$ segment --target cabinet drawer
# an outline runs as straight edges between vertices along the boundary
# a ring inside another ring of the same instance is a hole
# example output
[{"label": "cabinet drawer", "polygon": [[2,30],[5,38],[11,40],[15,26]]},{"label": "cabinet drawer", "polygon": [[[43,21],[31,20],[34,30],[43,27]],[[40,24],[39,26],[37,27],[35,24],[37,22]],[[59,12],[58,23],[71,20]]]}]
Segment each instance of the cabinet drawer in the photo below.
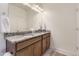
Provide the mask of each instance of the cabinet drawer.
[{"label": "cabinet drawer", "polygon": [[33,46],[32,45],[30,46],[25,48],[16,52],[16,56],[33,56]]},{"label": "cabinet drawer", "polygon": [[44,38],[50,37],[50,33],[46,33],[48,34],[44,34],[43,37]]},{"label": "cabinet drawer", "polygon": [[33,38],[32,38],[18,43],[17,43],[16,47],[18,48],[15,50],[19,50],[28,46],[34,43],[35,42],[39,41],[40,39],[41,41],[41,36]]}]

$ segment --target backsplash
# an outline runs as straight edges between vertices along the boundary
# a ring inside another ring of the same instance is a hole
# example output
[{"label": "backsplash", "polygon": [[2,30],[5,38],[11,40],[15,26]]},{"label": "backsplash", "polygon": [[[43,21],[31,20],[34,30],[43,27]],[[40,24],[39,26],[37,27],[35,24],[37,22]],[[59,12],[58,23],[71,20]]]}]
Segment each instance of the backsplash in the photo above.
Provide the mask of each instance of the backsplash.
[{"label": "backsplash", "polygon": [[[16,32],[8,33],[4,33],[4,37],[15,36],[16,35],[20,35],[29,34],[33,32],[31,31],[25,31],[23,32]],[[40,32],[45,32],[47,30],[36,30],[34,31],[35,33]]]}]

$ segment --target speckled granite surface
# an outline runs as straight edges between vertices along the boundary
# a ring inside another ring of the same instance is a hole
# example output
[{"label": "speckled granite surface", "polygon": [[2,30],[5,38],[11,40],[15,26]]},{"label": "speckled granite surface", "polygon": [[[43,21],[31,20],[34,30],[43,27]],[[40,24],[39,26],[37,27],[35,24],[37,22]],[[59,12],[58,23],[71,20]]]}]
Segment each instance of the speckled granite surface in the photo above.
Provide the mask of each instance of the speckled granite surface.
[{"label": "speckled granite surface", "polygon": [[5,38],[7,40],[13,43],[22,41],[23,40],[27,40],[31,38],[39,36],[50,32],[47,31],[45,32],[39,32],[31,33],[27,33],[24,35],[19,35],[9,36]]}]

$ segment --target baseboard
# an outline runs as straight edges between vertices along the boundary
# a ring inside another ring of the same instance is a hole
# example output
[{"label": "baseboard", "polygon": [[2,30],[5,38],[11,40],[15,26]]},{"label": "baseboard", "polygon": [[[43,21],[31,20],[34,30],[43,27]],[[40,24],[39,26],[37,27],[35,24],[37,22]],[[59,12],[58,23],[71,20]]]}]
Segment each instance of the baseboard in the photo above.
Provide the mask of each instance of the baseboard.
[{"label": "baseboard", "polygon": [[63,54],[67,56],[73,56],[75,55],[71,52],[63,49],[56,48],[56,50],[54,51],[56,51]]}]

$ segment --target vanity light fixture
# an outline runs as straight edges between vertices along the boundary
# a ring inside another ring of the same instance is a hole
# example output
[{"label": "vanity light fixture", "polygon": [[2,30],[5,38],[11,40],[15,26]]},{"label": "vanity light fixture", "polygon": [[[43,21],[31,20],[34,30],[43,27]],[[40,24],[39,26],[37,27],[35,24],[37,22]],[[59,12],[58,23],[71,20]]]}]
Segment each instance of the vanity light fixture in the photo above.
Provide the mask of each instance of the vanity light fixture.
[{"label": "vanity light fixture", "polygon": [[39,10],[39,11],[43,12],[43,9],[38,6],[40,5],[35,5],[33,6]]},{"label": "vanity light fixture", "polygon": [[23,3],[23,5],[25,5],[38,12],[41,13],[44,11],[43,9],[39,7],[39,5],[26,3]]}]

